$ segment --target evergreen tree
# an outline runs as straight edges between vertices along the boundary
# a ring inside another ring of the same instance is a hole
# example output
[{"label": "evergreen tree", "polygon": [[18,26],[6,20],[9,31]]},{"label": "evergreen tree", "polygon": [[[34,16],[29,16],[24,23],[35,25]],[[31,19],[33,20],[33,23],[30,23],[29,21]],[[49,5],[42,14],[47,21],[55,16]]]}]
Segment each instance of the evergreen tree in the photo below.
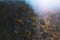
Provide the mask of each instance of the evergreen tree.
[{"label": "evergreen tree", "polygon": [[[6,37],[6,39],[9,39],[9,40],[31,40],[31,38],[30,37],[28,37],[29,33],[31,32],[32,29],[32,25],[31,24],[32,24],[32,22],[30,18],[30,15],[32,15],[33,14],[32,9],[29,7],[29,5],[26,4],[25,2],[20,2],[20,3],[11,4],[9,3],[7,4],[5,3],[5,4],[2,4],[0,5],[1,11],[0,13],[1,15],[0,15],[0,31],[1,33],[0,34],[2,34],[1,36],[3,36]],[[6,35],[4,33],[6,32],[7,34]],[[4,39],[5,40],[3,37],[2,40]],[[30,35],[32,37],[32,35]],[[12,5],[14,5],[12,6]],[[8,36],[8,35],[10,35]],[[31,12],[31,13],[30,12]],[[30,32],[29,31],[30,31]],[[3,34],[4,34],[4,35]],[[5,36],[4,35],[5,35]],[[8,38],[9,37],[9,38]]]}]

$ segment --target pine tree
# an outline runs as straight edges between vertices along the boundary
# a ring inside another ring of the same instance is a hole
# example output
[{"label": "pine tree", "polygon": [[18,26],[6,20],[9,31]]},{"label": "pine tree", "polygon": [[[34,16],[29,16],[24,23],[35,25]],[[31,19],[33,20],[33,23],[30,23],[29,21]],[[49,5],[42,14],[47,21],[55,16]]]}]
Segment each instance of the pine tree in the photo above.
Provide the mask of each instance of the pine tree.
[{"label": "pine tree", "polygon": [[[4,31],[8,33],[9,36],[10,37],[5,39],[14,40],[18,40],[16,39],[20,40],[24,40],[22,39],[27,40],[31,40],[32,34],[32,21],[30,17],[33,13],[32,9],[28,6],[30,5],[28,5],[24,2],[20,2],[18,3],[13,4],[7,3],[9,4],[4,3],[6,4],[1,4],[0,7],[1,5],[1,10],[0,15],[1,13],[0,18],[1,16],[0,21],[0,25],[1,23],[0,27],[0,31],[3,36],[2,32],[3,34]],[[12,5],[13,5],[13,6],[12,7]],[[7,36],[7,35],[6,34],[6,36]],[[4,37],[5,37],[5,36],[4,35]],[[29,37],[28,38],[28,36],[29,36]]]}]

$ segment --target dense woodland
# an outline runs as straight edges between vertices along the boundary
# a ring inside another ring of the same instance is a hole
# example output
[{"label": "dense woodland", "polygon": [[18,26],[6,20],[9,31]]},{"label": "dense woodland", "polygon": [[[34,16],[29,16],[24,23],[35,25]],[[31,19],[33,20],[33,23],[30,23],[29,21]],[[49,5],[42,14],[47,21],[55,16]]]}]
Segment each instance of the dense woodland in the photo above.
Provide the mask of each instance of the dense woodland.
[{"label": "dense woodland", "polygon": [[[56,17],[53,15],[48,18],[47,19],[47,21],[43,20],[45,19],[47,18],[45,17],[44,18],[44,19],[43,18],[39,18],[34,12],[32,8],[27,4],[24,2],[15,2],[17,3],[13,2],[15,3],[9,2],[0,2],[0,40],[60,40],[60,33],[59,35],[60,31],[60,22],[58,21],[59,22],[55,21]],[[60,16],[58,17],[56,18],[60,20]],[[55,13],[55,15],[56,15],[56,14]],[[49,18],[50,18],[50,19],[49,20]],[[54,18],[55,18],[55,19],[54,20]],[[53,21],[54,21],[54,22],[53,23]]]},{"label": "dense woodland", "polygon": [[[32,25],[32,21],[30,17],[31,15],[31,18],[34,14],[33,10],[29,7],[30,6],[25,3],[26,2],[22,2],[16,3],[18,2],[14,3],[12,3],[8,2],[10,3],[4,2],[2,3],[1,1],[0,6],[0,40],[28,40],[27,34],[29,34],[29,31],[33,32],[32,29],[33,31]],[[30,40],[32,40],[32,38],[30,38]],[[32,37],[32,35],[30,36]],[[32,32],[32,34],[33,34],[33,33]]]}]

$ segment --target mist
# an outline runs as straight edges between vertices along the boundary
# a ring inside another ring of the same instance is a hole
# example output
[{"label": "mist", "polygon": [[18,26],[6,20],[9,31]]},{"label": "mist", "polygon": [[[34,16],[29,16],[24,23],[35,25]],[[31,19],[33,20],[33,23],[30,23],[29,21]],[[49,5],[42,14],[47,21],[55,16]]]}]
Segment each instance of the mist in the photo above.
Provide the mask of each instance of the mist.
[{"label": "mist", "polygon": [[31,6],[36,14],[38,15],[42,15],[40,14],[44,15],[46,11],[47,12],[55,11],[56,12],[60,10],[60,0],[25,0],[25,2]]}]

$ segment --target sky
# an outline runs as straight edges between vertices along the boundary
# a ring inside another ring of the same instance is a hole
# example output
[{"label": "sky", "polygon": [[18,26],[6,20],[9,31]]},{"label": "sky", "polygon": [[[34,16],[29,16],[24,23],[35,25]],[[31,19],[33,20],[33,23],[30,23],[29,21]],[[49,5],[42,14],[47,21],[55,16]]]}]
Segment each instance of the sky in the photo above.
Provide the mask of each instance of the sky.
[{"label": "sky", "polygon": [[[60,9],[60,0],[23,0],[32,7],[35,13],[36,12],[39,16],[40,12],[42,12],[54,10],[58,11],[57,10],[59,11]],[[22,1],[20,0],[0,0],[1,1]]]},{"label": "sky", "polygon": [[[35,11],[39,10],[37,11],[42,11],[55,9],[60,9],[60,0],[25,0],[25,2],[32,6],[32,7]],[[0,0],[1,1],[22,1],[20,0]]]},{"label": "sky", "polygon": [[48,10],[48,11],[53,10],[59,10],[60,8],[60,0],[25,0],[25,2],[29,4],[31,6],[33,6],[31,7],[35,10],[34,11],[39,13],[41,11],[42,12]]}]

